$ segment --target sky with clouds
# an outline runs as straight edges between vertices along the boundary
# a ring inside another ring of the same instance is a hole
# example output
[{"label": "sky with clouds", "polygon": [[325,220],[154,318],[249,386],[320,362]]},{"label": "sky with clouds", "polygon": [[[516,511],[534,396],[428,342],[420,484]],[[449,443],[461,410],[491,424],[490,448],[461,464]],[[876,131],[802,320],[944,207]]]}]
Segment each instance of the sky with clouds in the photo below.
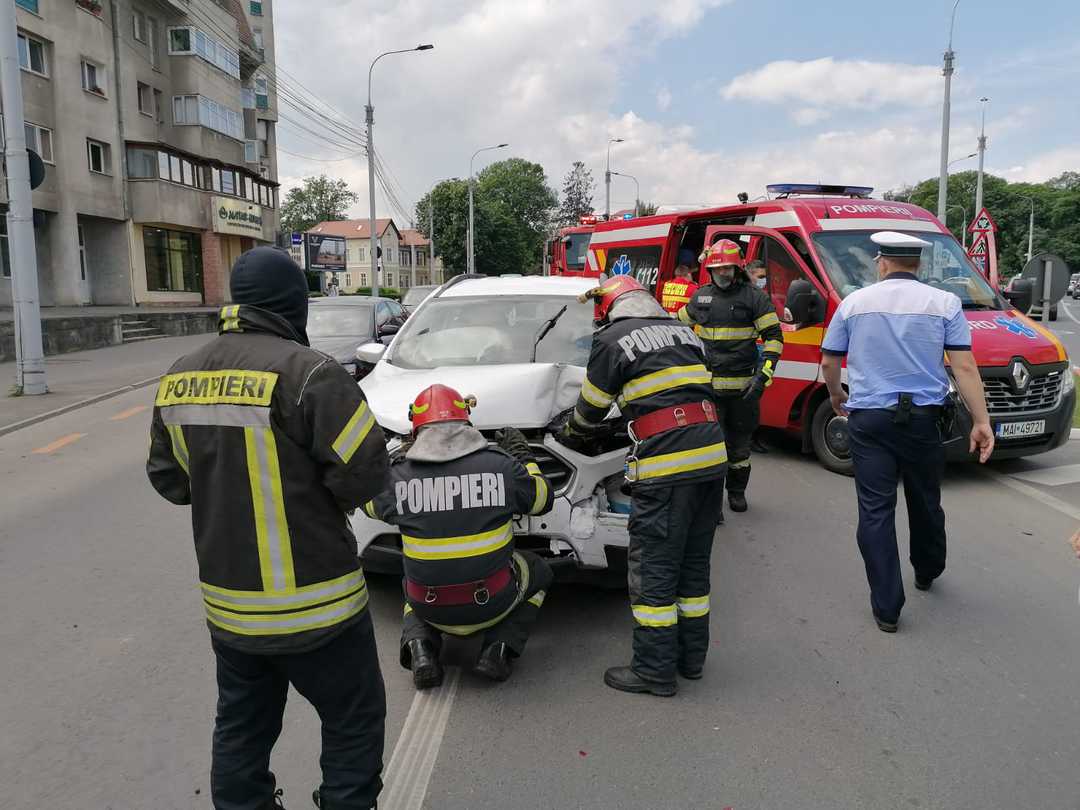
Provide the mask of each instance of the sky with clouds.
[{"label": "sky with clouds", "polygon": [[[375,148],[392,172],[408,210],[438,179],[467,176],[470,156],[479,147],[506,141],[510,148],[480,156],[476,164],[513,155],[541,163],[556,190],[573,160],[583,160],[599,183],[595,203],[602,210],[605,150],[609,137],[626,139],[612,148],[612,169],[638,177],[643,198],[665,205],[732,203],[740,190],[758,196],[770,182],[824,182],[872,185],[880,192],[937,175],[943,83],[941,67],[952,0],[893,2],[842,0],[505,0],[276,0],[274,7],[279,81],[295,93],[303,87],[357,124],[363,124],[369,61],[381,51],[433,42],[435,50],[387,57],[374,69]],[[1080,1],[961,0],[956,22],[951,155],[959,159],[976,150],[981,96],[989,97],[987,170],[1013,180],[1041,181],[1080,164]],[[344,177],[363,199],[352,214],[367,215],[367,163],[319,137],[324,128],[284,106],[278,145],[294,154],[279,153],[281,183],[287,188],[321,172]],[[633,205],[633,181],[615,177],[612,192],[612,210]],[[380,217],[388,212],[381,192],[375,204]],[[976,167],[971,160],[957,163],[953,171]]]}]

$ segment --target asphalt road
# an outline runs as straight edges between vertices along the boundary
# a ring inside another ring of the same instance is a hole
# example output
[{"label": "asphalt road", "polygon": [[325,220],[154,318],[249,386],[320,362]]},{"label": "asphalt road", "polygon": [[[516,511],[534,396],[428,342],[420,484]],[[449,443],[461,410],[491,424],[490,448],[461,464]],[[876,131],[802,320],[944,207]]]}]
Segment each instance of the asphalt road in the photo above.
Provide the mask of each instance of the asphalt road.
[{"label": "asphalt road", "polygon": [[[1080,468],[1080,441],[1050,455],[985,470],[953,468],[944,493],[950,528],[950,568],[929,594],[910,589],[899,634],[890,637],[875,629],[854,537],[855,509],[851,480],[822,472],[811,459],[778,450],[756,461],[749,514],[730,517],[718,534],[713,561],[712,653],[703,681],[682,684],[678,698],[664,699],[617,694],[601,684],[604,667],[628,661],[631,620],[623,593],[559,586],[550,595],[530,647],[508,683],[494,686],[470,675],[414,702],[410,679],[395,663],[400,604],[396,583],[372,577],[372,603],[389,703],[386,760],[401,742],[382,807],[397,810],[493,807],[540,808],[1080,808],[1077,725],[1080,714],[1080,567],[1065,543],[1080,522],[1080,489],[1069,471]],[[212,657],[200,609],[187,510],[170,506],[152,492],[143,474],[150,387],[0,437],[0,719],[0,807],[129,810],[208,808],[208,753],[215,698]],[[294,693],[273,763],[290,808],[304,808],[318,777],[318,724],[313,712]],[[457,643],[449,655],[467,665],[470,647]],[[1038,471],[1067,483],[1032,482]]]},{"label": "asphalt road", "polygon": [[1064,299],[1059,304],[1059,320],[1047,325],[1059,338],[1065,346],[1070,358],[1075,366],[1080,367],[1080,300]]}]

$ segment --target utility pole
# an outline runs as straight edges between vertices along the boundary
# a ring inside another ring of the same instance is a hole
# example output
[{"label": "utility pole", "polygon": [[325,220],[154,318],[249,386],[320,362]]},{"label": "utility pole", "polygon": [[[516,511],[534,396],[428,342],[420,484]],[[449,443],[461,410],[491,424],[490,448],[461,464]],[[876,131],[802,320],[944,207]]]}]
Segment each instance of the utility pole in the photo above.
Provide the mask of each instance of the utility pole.
[{"label": "utility pole", "polygon": [[38,395],[47,393],[41,324],[29,159],[26,149],[21,74],[17,53],[17,23],[14,3],[6,3],[0,14],[0,93],[2,100],[8,199],[7,229],[9,244],[15,335],[16,367],[16,388],[23,395]]},{"label": "utility pole", "polygon": [[610,190],[612,173],[610,167],[611,144],[616,143],[621,143],[625,140],[621,138],[609,138],[607,146],[607,152],[605,176],[605,220],[610,220]]},{"label": "utility pole", "polygon": [[956,11],[960,0],[955,0],[952,11],[950,23],[948,44],[944,56],[943,72],[945,80],[942,119],[939,186],[938,194],[937,215],[939,220],[944,221],[946,215],[948,172],[948,164],[951,106],[951,80],[954,69],[954,61],[955,55],[952,49],[953,35]]},{"label": "utility pole", "polygon": [[975,208],[975,217],[983,210],[984,161],[986,146],[985,126],[986,114],[986,106],[989,100],[986,96],[979,99],[982,106],[982,119],[980,135],[978,141],[978,169]]},{"label": "utility pole", "polygon": [[434,283],[434,278],[435,243],[434,236],[434,219],[433,215],[434,207],[434,188],[429,196],[429,249],[428,254],[429,278],[429,282]]},{"label": "utility pole", "polygon": [[1029,261],[1031,260],[1033,253],[1033,240],[1034,218],[1034,197],[1023,197],[1028,200],[1030,205],[1029,228],[1028,240],[1027,259]]}]

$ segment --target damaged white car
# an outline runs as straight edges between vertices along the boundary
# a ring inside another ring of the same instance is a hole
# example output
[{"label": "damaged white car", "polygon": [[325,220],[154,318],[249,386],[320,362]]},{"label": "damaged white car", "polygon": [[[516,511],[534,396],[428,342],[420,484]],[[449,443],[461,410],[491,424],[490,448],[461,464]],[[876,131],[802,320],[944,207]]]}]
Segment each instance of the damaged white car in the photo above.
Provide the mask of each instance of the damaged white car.
[{"label": "damaged white car", "polygon": [[[576,403],[590,352],[593,330],[593,305],[579,303],[576,296],[595,285],[595,279],[537,277],[485,278],[470,276],[453,279],[428,298],[407,321],[388,349],[380,344],[368,344],[357,350],[358,361],[375,364],[375,368],[360,384],[394,455],[410,434],[409,405],[425,387],[439,382],[477,399],[471,422],[492,440],[496,430],[510,425],[524,432],[556,495],[553,510],[544,516],[518,518],[515,523],[516,545],[540,554],[565,575],[579,571],[608,569],[618,577],[625,568],[629,498],[621,492],[628,439],[616,426],[596,447],[597,455],[582,455],[561,445],[551,435],[554,426]],[[401,571],[401,539],[396,527],[368,518],[358,509],[351,521],[367,570],[391,573]]]}]

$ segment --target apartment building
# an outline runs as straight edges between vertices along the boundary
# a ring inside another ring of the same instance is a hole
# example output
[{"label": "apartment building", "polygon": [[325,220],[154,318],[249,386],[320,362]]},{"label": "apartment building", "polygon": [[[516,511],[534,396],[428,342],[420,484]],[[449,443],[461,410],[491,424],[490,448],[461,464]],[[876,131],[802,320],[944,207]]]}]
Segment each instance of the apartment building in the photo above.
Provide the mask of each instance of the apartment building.
[{"label": "apartment building", "polygon": [[[46,162],[46,181],[32,193],[40,291],[43,305],[122,304],[219,304],[228,300],[228,269],[242,250],[274,242],[279,224],[277,170],[274,141],[277,113],[271,0],[16,0],[27,143]],[[3,264],[0,276],[0,306],[12,303],[6,236],[0,236]]]},{"label": "apartment building", "polygon": [[[381,250],[379,286],[402,290],[414,285],[443,283],[443,270],[441,260],[437,259],[432,264],[430,256],[430,243],[419,231],[399,228],[391,218],[376,219],[377,242]],[[307,233],[344,238],[346,245],[346,263],[344,271],[336,275],[341,292],[351,292],[371,286],[370,225],[368,218],[325,222],[315,226]]]}]

